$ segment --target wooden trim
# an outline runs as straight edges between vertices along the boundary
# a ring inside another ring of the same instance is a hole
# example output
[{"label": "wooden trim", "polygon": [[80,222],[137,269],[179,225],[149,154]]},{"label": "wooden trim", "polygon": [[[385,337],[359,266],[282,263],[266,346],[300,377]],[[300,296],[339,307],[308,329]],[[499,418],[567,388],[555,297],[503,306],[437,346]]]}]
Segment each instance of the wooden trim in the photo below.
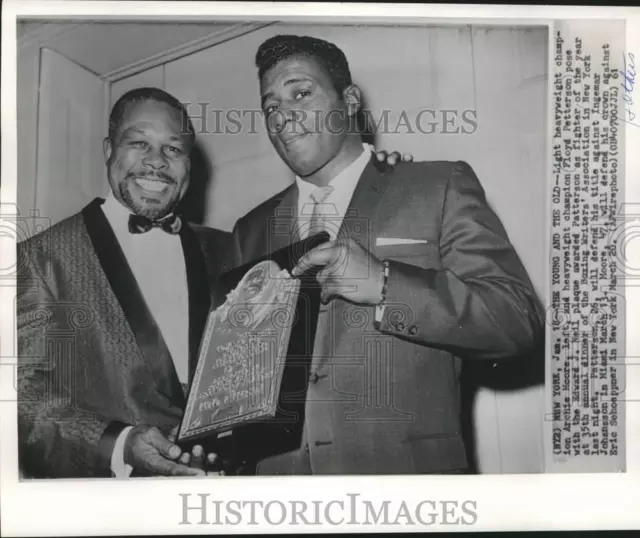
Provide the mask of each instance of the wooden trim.
[{"label": "wooden trim", "polygon": [[265,27],[275,24],[280,21],[270,21],[263,23],[240,23],[215,32],[209,35],[178,46],[163,52],[135,62],[127,66],[115,70],[102,75],[101,78],[112,83],[166,63],[244,35]]},{"label": "wooden trim", "polygon": [[[37,71],[36,80],[36,87],[34,99],[35,113],[35,125],[33,145],[32,147],[33,151],[32,158],[34,159],[33,174],[33,181],[34,183],[32,209],[35,211],[39,210],[37,203],[38,199],[38,189],[39,165],[38,144],[40,136],[40,117],[41,95],[40,91],[42,76],[42,47],[37,48],[37,58],[36,67]],[[31,224],[35,226],[35,218]]]},{"label": "wooden trim", "polygon": [[103,113],[103,131],[107,137],[109,125],[109,118],[111,110],[111,82],[102,79],[103,89],[104,108]]}]

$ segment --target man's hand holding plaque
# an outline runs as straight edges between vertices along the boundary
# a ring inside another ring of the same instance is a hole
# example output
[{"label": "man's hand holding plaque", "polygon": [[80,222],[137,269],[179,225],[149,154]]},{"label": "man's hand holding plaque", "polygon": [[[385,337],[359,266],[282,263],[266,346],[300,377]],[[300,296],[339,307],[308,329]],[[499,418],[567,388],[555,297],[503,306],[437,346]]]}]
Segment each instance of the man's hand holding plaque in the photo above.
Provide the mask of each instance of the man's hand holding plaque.
[{"label": "man's hand holding plaque", "polygon": [[286,450],[300,432],[308,378],[308,368],[314,340],[320,290],[314,278],[294,278],[290,272],[301,257],[312,248],[328,240],[328,234],[319,234],[223,275],[220,280],[220,296],[226,299],[210,312],[202,340],[198,361],[177,439],[184,452],[182,462],[202,461],[204,452],[192,453],[196,444],[202,445],[204,451],[218,454],[219,468],[226,469]]},{"label": "man's hand holding plaque", "polygon": [[193,476],[220,475],[225,473],[221,470],[220,459],[216,454],[210,453],[206,455],[202,447],[198,445],[194,446],[190,452],[184,452],[176,443],[177,427],[166,437],[158,427],[140,425],[133,428],[127,436],[124,448],[124,462],[130,466],[133,476]]},{"label": "man's hand holding plaque", "polygon": [[[225,471],[221,468],[222,462],[220,457],[216,454],[212,452],[207,453],[201,445],[194,445],[190,451],[183,451],[178,459],[179,464],[201,471],[198,476],[206,475],[209,476],[220,476],[225,475]],[[175,444],[178,434],[178,426],[172,430],[169,436],[169,440]]]}]

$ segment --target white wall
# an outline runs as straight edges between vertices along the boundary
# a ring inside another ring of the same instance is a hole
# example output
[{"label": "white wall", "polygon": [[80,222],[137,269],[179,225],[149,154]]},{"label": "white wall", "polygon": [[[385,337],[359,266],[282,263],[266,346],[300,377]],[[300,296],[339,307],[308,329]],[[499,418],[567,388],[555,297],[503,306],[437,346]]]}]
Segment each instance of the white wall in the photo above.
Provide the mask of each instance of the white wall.
[{"label": "white wall", "polygon": [[18,48],[17,81],[18,133],[18,176],[17,203],[20,216],[30,218],[30,228],[24,228],[18,239],[20,241],[77,212],[95,197],[103,194],[105,183],[104,163],[102,155],[102,139],[105,133],[105,86],[99,77],[54,51],[41,46],[37,41]]},{"label": "white wall", "polygon": [[17,55],[17,103],[17,134],[18,140],[17,151],[18,165],[17,202],[19,214],[24,217],[28,217],[30,211],[35,209],[36,166],[37,124],[38,93],[40,58],[40,50],[37,44],[29,44],[18,46]]},{"label": "white wall", "polygon": [[[543,301],[546,287],[545,172],[544,132],[547,66],[546,29],[437,27],[309,26],[280,24],[271,26],[168,63],[161,67],[112,85],[113,99],[131,87],[155,83],[189,104],[192,116],[198,116],[203,103],[207,112],[207,133],[201,132],[198,137],[204,160],[197,181],[208,181],[204,194],[203,222],[214,227],[230,230],[238,217],[291,182],[293,176],[275,154],[260,122],[255,133],[250,133],[250,116],[245,116],[242,132],[232,135],[216,129],[214,110],[260,110],[254,54],[262,40],[282,32],[311,35],[331,40],[343,49],[349,61],[354,81],[362,87],[367,106],[378,118],[385,108],[393,111],[390,124],[394,127],[403,109],[411,119],[422,109],[477,110],[478,130],[472,135],[407,133],[407,128],[377,136],[377,147],[411,153],[419,160],[465,160],[474,168],[486,191],[489,201],[501,218]],[[539,386],[507,391],[481,387],[474,406],[479,467],[484,472],[540,472],[543,468],[542,437],[543,389]],[[197,132],[203,130],[202,120],[194,119]]]},{"label": "white wall", "polygon": [[164,88],[164,65],[160,65],[146,70],[133,76],[122,79],[111,84],[110,91],[110,97],[111,107],[126,92],[139,87],[153,87]]}]

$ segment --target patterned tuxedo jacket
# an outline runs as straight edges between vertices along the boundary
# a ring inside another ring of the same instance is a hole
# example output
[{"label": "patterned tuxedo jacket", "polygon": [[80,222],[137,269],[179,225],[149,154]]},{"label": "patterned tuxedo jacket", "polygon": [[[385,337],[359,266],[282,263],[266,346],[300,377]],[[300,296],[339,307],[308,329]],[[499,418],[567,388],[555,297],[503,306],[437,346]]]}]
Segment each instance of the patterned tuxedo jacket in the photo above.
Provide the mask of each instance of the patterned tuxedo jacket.
[{"label": "patterned tuxedo jacket", "polygon": [[[20,467],[25,476],[38,478],[110,476],[110,459],[117,436],[126,425],[153,424],[167,433],[180,421],[185,405],[185,396],[174,368],[172,358],[101,207],[102,200],[96,199],[79,213],[18,245],[17,297],[19,446]],[[201,336],[212,301],[211,288],[221,270],[218,260],[227,247],[228,233],[185,223],[180,234],[186,265],[189,302],[189,360],[192,373]]]}]

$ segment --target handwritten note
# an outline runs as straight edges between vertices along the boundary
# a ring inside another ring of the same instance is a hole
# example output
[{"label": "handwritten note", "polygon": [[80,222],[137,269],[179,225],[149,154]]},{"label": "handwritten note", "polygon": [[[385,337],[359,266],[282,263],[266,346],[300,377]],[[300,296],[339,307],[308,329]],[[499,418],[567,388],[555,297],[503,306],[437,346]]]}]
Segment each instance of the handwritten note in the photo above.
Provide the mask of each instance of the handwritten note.
[{"label": "handwritten note", "polygon": [[621,82],[623,90],[623,97],[625,112],[625,120],[626,122],[635,126],[640,127],[640,124],[634,123],[636,115],[633,109],[634,104],[633,99],[633,93],[635,82],[636,73],[635,62],[635,58],[633,53],[623,54],[623,69],[619,71],[622,78]]}]

